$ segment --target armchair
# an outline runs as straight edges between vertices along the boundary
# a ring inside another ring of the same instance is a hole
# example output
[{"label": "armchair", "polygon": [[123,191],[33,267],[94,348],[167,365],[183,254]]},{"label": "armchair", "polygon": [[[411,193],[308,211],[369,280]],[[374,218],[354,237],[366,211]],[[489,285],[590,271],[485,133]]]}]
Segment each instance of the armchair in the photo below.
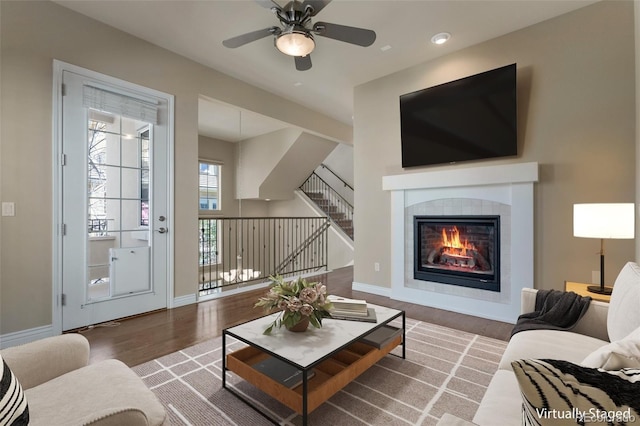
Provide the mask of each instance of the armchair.
[{"label": "armchair", "polygon": [[3,358],[22,386],[28,403],[31,426],[45,425],[50,426],[88,425],[105,426],[128,425],[153,426],[170,425],[164,407],[138,376],[122,362],[114,359],[88,365],[89,355],[89,344],[86,338],[79,334],[66,334],[43,339],[19,346],[5,349],[0,352]]}]

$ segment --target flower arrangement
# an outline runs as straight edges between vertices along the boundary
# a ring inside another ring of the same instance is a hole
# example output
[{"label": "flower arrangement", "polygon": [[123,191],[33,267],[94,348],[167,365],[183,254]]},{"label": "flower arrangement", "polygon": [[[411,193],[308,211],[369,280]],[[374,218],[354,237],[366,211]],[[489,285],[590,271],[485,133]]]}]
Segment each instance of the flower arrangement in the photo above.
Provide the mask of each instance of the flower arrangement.
[{"label": "flower arrangement", "polygon": [[280,327],[284,325],[289,329],[308,316],[310,324],[317,328],[322,327],[322,318],[330,317],[329,311],[332,307],[331,302],[327,299],[326,286],[318,282],[307,282],[303,277],[286,283],[281,276],[269,277],[273,284],[266,296],[260,298],[253,307],[262,307],[268,311],[277,309],[282,311],[275,321],[265,330],[263,334],[269,334],[275,326]]}]

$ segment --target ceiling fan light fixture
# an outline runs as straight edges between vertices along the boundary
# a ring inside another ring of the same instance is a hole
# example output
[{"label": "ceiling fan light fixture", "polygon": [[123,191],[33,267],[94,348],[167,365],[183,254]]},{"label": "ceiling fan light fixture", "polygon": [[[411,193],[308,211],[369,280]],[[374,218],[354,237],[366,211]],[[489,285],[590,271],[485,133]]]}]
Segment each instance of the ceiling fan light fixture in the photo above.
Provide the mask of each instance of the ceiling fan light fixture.
[{"label": "ceiling fan light fixture", "polygon": [[281,52],[287,55],[297,57],[303,57],[308,55],[315,49],[315,42],[312,35],[307,31],[299,26],[292,26],[282,31],[276,38],[275,43],[277,49]]}]

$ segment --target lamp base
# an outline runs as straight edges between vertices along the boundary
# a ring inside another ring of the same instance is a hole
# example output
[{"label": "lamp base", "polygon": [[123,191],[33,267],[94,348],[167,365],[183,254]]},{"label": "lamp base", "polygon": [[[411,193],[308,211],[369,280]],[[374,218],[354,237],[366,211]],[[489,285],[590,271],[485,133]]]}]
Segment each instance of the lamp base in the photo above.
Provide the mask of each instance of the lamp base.
[{"label": "lamp base", "polygon": [[588,286],[587,289],[590,292],[594,293],[607,295],[611,295],[613,288],[611,287],[591,286]]}]

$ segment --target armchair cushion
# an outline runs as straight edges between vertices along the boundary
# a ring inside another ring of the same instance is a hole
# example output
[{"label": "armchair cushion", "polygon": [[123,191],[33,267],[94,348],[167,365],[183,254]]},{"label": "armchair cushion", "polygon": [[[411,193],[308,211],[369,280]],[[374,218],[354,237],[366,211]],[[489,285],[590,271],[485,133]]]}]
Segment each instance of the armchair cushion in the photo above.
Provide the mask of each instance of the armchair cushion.
[{"label": "armchair cushion", "polygon": [[21,385],[0,354],[0,425],[9,425],[13,426],[26,425],[29,423],[29,412],[28,405]]}]

